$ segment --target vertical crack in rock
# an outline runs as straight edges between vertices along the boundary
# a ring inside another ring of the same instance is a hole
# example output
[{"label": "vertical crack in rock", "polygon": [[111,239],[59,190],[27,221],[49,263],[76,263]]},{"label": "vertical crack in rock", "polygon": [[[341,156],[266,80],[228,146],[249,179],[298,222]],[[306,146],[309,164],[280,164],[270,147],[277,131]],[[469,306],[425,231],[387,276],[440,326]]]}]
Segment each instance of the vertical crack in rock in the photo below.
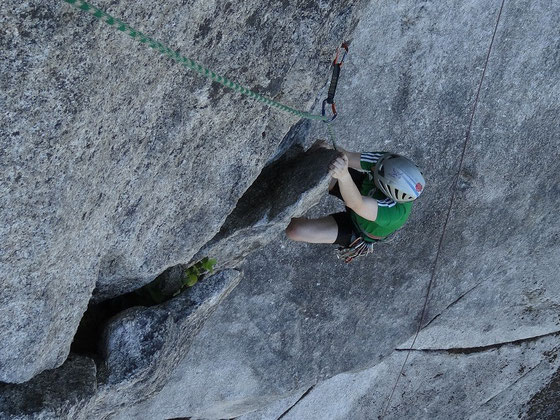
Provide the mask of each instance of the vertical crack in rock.
[{"label": "vertical crack in rock", "polygon": [[[134,291],[100,302],[92,302],[85,313],[73,341],[71,349],[73,353],[91,357],[97,362],[101,362],[100,350],[99,346],[105,329],[112,319],[131,308],[138,307],[147,308],[163,304],[175,297],[179,292],[189,294],[189,289],[181,291],[184,270],[182,266],[177,266],[167,270],[150,283]],[[200,282],[205,280],[201,277]]]},{"label": "vertical crack in rock", "polygon": [[138,293],[143,288],[106,300],[97,303],[91,302],[83,316],[71,346],[72,353],[93,357],[95,360],[99,360],[99,344],[104,330],[110,319],[122,312],[130,308],[138,306],[151,306],[155,304],[143,300],[142,295]]},{"label": "vertical crack in rock", "polygon": [[225,220],[217,234],[201,248],[195,256],[186,264],[180,264],[169,268],[159,277],[167,279],[168,283],[172,284],[177,282],[178,273],[182,272],[190,265],[206,256],[216,259],[218,269],[237,267],[250,253],[266,245],[285,229],[292,217],[299,217],[319,202],[327,190],[328,180],[327,166],[334,156],[336,151],[318,148],[304,152],[303,145],[310,130],[310,121],[302,120],[292,127],[279,146],[276,153],[271,157],[261,173],[238,201],[235,207]]},{"label": "vertical crack in rock", "polygon": [[73,353],[91,357],[98,361],[100,357],[98,346],[107,323],[114,317],[128,309],[139,306],[144,307],[150,307],[161,304],[173,298],[181,289],[183,285],[184,267],[180,265],[166,270],[151,282],[133,291],[99,302],[92,300],[82,318],[71,347]]},{"label": "vertical crack in rock", "polygon": [[[22,2],[7,0],[0,3],[2,22],[1,75],[3,111],[0,116],[2,175],[2,226],[7,228],[2,238],[8,263],[1,267],[4,282],[6,317],[0,336],[7,350],[0,352],[0,378],[13,383],[25,382],[41,372],[61,365],[67,356],[69,345],[95,284],[99,300],[127,292],[148,281],[163,268],[189,259],[216,231],[293,122],[293,117],[264,107],[230,90],[220,97],[212,94],[211,82],[134,43],[130,38],[60,2]],[[221,5],[200,1],[179,2],[175,7],[153,7],[153,2],[139,0],[132,11],[117,3],[110,10],[135,25],[144,22],[145,30],[222,74],[237,75],[247,87],[264,86],[263,92],[289,105],[308,110],[330,63],[333,47],[350,34],[367,2],[225,2]],[[18,322],[9,322],[11,310],[19,315]]]},{"label": "vertical crack in rock", "polygon": [[560,331],[556,331],[549,333],[510,341],[497,343],[483,346],[450,348],[443,349],[433,348],[396,348],[395,351],[412,351],[430,353],[462,354],[466,355],[470,354],[483,352],[509,345],[519,345],[523,343],[539,340],[539,339],[551,336],[556,336],[560,335]]},{"label": "vertical crack in rock", "polygon": [[280,416],[279,416],[277,420],[281,420],[284,417],[301,401],[314,389],[316,385],[313,385],[291,406]]},{"label": "vertical crack in rock", "polygon": [[[236,270],[225,270],[198,283],[187,291],[162,304],[147,308],[132,308],[122,313],[111,321],[104,332],[102,344],[102,353],[104,357],[104,382],[110,388],[114,387],[116,390],[105,396],[101,404],[107,408],[124,403],[138,403],[161,389],[177,366],[187,353],[192,342],[208,318],[223,300],[238,285],[242,274]],[[114,392],[126,387],[126,392]]]},{"label": "vertical crack in rock", "polygon": [[333,150],[318,148],[303,153],[301,147],[296,145],[284,153],[283,157],[273,162],[263,170],[259,176],[238,202],[234,210],[227,218],[217,235],[202,248],[192,261],[196,261],[204,256],[210,256],[217,260],[217,267],[222,268],[236,267],[247,255],[274,240],[285,228],[292,217],[298,217],[317,204],[327,190],[329,177],[327,170],[328,164],[337,153]]},{"label": "vertical crack in rock", "polygon": [[[272,241],[286,226],[291,218],[302,214],[318,202],[326,190],[328,181],[327,164],[334,157],[335,151],[324,149],[315,149],[304,153],[300,145],[309,131],[309,125],[304,121],[294,125],[279,147],[278,152],[239,201],[222,226],[219,232],[191,261],[196,261],[204,256],[210,256],[217,259],[221,269],[233,266],[243,260],[248,254]],[[92,357],[101,368],[107,357],[107,336],[115,324],[123,320],[134,325],[137,321],[134,317],[141,313],[153,313],[146,309],[171,298],[181,283],[181,278],[187,265],[176,265],[166,270],[152,282],[134,291],[100,302],[92,301],[83,317],[72,344],[72,353]],[[146,321],[154,328],[165,328],[167,317]],[[163,295],[162,300],[153,299],[154,290]],[[127,364],[122,359],[118,365]]]}]

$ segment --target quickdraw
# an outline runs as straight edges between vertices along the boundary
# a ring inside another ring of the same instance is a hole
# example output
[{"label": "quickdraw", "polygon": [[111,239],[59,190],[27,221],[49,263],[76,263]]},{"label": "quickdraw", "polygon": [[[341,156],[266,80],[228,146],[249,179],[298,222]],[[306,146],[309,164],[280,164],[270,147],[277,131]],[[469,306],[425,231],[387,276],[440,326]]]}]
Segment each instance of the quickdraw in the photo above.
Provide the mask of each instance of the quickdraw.
[{"label": "quickdraw", "polygon": [[358,237],[355,241],[352,242],[349,246],[345,248],[341,248],[337,250],[337,258],[344,260],[345,263],[350,263],[354,259],[361,256],[365,256],[373,252],[373,247],[374,243],[369,242],[365,242],[362,237]]},{"label": "quickdraw", "polygon": [[[330,123],[335,119],[337,115],[336,106],[334,101],[334,97],[336,92],[340,71],[347,53],[348,53],[348,43],[343,43],[337,50],[335,58],[333,62],[333,71],[327,97],[322,104],[322,116],[324,117],[323,122]],[[326,114],[327,103],[331,105],[332,113],[332,117],[328,118]],[[341,50],[343,50],[342,58],[338,61]]]}]

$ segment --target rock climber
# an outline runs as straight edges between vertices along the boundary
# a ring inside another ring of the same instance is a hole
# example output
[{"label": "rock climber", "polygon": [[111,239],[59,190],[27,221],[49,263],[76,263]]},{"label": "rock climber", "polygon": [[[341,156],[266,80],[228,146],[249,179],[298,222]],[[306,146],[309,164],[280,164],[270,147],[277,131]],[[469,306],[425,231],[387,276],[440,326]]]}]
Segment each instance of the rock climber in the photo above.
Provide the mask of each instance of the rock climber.
[{"label": "rock climber", "polygon": [[[370,152],[366,153],[350,152],[338,147],[339,155],[329,164],[329,173],[332,177],[328,193],[344,201],[347,210],[317,219],[293,218],[287,228],[286,233],[289,238],[295,241],[336,244],[340,245],[338,256],[346,262],[350,262],[356,257],[372,253],[373,243],[382,240],[403,226],[410,214],[412,207],[412,201],[419,197],[425,186],[425,180],[419,168],[410,160],[397,154],[382,152]],[[320,142],[314,146],[328,147],[327,142]]]}]

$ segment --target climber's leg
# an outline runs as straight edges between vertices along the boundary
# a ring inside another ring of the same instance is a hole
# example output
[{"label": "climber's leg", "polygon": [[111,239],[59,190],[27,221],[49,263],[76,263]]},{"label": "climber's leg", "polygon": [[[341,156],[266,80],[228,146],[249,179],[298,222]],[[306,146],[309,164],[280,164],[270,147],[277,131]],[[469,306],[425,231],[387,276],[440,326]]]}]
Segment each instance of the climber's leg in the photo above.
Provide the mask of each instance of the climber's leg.
[{"label": "climber's leg", "polygon": [[319,219],[296,218],[292,219],[290,223],[286,229],[286,233],[289,238],[295,241],[299,241],[313,243],[334,243],[338,234],[338,227],[335,219],[331,216],[327,216]]},{"label": "climber's leg", "polygon": [[352,241],[354,234],[351,220],[348,212],[341,212],[317,219],[296,218],[292,219],[286,230],[287,235],[291,240],[313,243],[326,243],[330,244],[335,243],[344,246],[348,246]]}]

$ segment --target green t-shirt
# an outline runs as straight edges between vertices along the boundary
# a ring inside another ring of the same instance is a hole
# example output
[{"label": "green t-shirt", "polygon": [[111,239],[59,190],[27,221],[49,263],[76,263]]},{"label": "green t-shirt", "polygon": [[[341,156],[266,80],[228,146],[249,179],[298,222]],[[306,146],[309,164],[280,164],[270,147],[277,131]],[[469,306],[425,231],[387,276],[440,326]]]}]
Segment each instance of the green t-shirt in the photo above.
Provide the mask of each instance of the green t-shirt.
[{"label": "green t-shirt", "polygon": [[367,172],[367,178],[363,181],[360,192],[364,196],[372,197],[378,201],[378,213],[375,221],[371,221],[360,216],[350,209],[351,217],[354,224],[358,230],[364,233],[364,241],[368,239],[368,234],[373,236],[384,237],[394,232],[403,226],[410,214],[412,207],[412,202],[398,203],[384,195],[375,185],[373,178],[373,170],[377,160],[386,152],[374,152],[370,153],[362,153],[360,161],[361,168]]}]

